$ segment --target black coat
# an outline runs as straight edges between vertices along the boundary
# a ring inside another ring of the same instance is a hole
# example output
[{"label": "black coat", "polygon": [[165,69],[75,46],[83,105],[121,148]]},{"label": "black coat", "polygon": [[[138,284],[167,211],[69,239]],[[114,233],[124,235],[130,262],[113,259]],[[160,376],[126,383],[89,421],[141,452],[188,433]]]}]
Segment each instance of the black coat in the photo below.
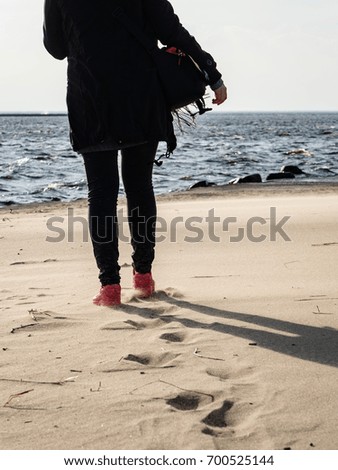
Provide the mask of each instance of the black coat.
[{"label": "black coat", "polygon": [[[172,123],[172,116],[164,99],[153,62],[147,52],[127,30],[109,14],[109,7],[119,0],[109,0],[45,0],[44,44],[49,53],[57,59],[68,58],[67,103],[72,145],[75,151],[100,144],[118,148],[147,141],[167,141],[172,150],[175,146],[175,140]],[[178,47],[190,55],[209,76],[211,86],[217,82],[221,76],[212,57],[208,53],[204,52],[194,38],[182,26],[171,5],[167,0],[123,0],[122,4],[126,13],[132,17],[155,43],[160,40],[162,44]]]}]

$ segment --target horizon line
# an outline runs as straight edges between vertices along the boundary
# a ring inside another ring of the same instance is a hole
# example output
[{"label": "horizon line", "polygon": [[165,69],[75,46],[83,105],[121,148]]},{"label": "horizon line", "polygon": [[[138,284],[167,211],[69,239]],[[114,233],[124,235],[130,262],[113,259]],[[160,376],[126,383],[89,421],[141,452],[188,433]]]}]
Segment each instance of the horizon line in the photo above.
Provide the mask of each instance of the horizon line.
[{"label": "horizon line", "polygon": [[[303,113],[338,113],[338,109],[336,110],[221,110],[213,109],[214,112],[226,114],[233,113],[245,113],[250,114],[267,113]],[[69,112],[65,111],[29,111],[0,111],[0,116],[16,117],[17,116],[40,116],[40,117],[44,116],[48,117],[49,116],[67,116]]]}]

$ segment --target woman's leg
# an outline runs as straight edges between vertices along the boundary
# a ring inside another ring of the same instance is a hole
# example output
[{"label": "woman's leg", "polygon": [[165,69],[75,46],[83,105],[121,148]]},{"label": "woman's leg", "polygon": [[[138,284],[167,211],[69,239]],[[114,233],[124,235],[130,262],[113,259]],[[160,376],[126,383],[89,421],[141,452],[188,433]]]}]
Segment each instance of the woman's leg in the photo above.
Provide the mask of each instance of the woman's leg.
[{"label": "woman's leg", "polygon": [[102,152],[94,152],[83,155],[88,185],[89,219],[89,225],[95,258],[99,271],[99,278],[102,286],[120,283],[118,259],[119,255],[118,246],[117,202],[119,187],[119,177],[117,161],[117,151]]},{"label": "woman's leg", "polygon": [[143,274],[151,272],[152,263],[154,259],[155,237],[156,215],[156,203],[153,189],[152,178],[153,164],[155,157],[158,143],[156,142],[129,148],[122,150],[122,176],[127,199],[128,209],[128,217],[131,235],[131,241],[133,249],[133,266],[136,272]]}]

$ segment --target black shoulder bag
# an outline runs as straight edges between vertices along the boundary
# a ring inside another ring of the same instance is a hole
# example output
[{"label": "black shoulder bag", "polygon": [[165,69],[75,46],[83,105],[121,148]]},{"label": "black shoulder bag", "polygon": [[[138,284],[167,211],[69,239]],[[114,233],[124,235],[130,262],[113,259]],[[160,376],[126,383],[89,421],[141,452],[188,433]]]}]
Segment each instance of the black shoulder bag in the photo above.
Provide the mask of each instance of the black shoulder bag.
[{"label": "black shoulder bag", "polygon": [[135,22],[125,14],[122,8],[119,6],[111,11],[112,16],[122,24],[139,42],[144,47],[155,63],[164,95],[169,108],[174,112],[189,105],[194,103],[199,111],[195,114],[203,114],[211,109],[205,108],[204,96],[206,91],[207,81],[205,75],[191,57],[183,52],[173,47],[169,48],[159,48],[152,42]]}]

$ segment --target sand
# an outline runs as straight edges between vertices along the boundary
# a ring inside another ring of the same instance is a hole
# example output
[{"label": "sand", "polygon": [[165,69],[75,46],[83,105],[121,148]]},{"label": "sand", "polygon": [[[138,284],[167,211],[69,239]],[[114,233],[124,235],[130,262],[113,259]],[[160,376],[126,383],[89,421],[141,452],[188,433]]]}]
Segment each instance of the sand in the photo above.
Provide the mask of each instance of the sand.
[{"label": "sand", "polygon": [[[58,242],[45,241],[47,236],[54,238],[59,235],[47,228],[46,223],[61,227],[61,221],[51,221],[51,217],[66,217],[70,208],[76,217],[86,218],[86,202],[15,206],[1,210],[0,360],[0,449],[13,449],[337,449],[338,279],[338,194],[336,185],[293,185],[273,185],[204,189],[159,198],[160,234],[166,239],[159,242],[153,271],[156,282],[156,295],[148,300],[137,300],[132,289],[131,247],[126,239],[120,243],[122,273],[123,305],[117,309],[93,306],[90,300],[98,291],[97,271],[91,248],[79,221],[75,223],[75,235]],[[283,226],[283,238],[273,227],[285,217],[290,217]],[[205,220],[208,214],[221,219],[213,225]],[[197,236],[196,227],[205,234],[198,241],[186,240]],[[261,217],[250,228],[251,217]],[[164,224],[172,227],[170,237]],[[238,219],[224,222],[230,216]],[[119,209],[126,209],[123,200]],[[234,241],[239,234],[243,240]]]}]

